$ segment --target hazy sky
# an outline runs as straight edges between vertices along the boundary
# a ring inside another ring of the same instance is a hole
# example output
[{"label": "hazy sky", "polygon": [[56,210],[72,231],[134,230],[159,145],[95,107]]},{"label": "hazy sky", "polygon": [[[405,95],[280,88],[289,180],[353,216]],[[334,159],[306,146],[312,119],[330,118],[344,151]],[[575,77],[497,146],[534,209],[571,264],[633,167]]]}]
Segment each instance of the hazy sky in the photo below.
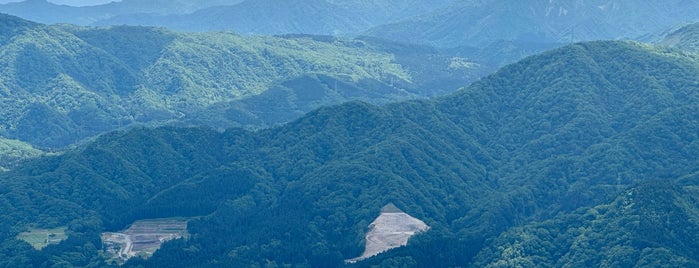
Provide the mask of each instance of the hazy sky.
[{"label": "hazy sky", "polygon": [[[55,4],[60,4],[76,6],[97,5],[112,2],[118,2],[121,0],[47,0],[50,2],[57,3]],[[0,0],[0,3],[16,2],[20,2],[23,0]]]}]

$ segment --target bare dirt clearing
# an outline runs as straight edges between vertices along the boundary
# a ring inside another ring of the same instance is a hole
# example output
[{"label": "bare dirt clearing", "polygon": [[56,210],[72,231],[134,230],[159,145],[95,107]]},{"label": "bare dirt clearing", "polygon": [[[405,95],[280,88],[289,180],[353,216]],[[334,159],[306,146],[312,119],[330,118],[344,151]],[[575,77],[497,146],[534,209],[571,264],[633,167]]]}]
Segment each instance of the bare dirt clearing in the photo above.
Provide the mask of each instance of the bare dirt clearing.
[{"label": "bare dirt clearing", "polygon": [[366,235],[366,244],[364,253],[360,256],[356,258],[346,260],[347,263],[352,263],[366,259],[388,250],[402,246],[407,245],[408,239],[417,233],[428,230],[429,226],[422,221],[407,214],[396,208],[392,203],[383,208],[381,213],[369,226],[369,231]]}]

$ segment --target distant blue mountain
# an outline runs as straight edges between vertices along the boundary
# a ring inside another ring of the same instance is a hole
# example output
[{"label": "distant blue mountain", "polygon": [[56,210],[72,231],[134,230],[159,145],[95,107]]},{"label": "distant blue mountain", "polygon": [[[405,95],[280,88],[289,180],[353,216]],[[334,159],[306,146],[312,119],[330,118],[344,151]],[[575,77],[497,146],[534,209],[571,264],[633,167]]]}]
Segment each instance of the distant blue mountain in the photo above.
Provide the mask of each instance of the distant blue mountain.
[{"label": "distant blue mountain", "polygon": [[120,25],[163,26],[175,29],[191,31],[230,30],[244,34],[280,34],[295,33],[337,35],[348,34],[357,34],[379,25],[403,20],[407,18],[428,13],[445,6],[455,0],[391,0],[377,1],[355,0],[305,0],[301,1],[291,0],[287,1],[265,0],[151,0],[147,1],[129,0],[101,5],[84,7],[77,7],[58,5],[42,0],[27,0],[22,2],[0,5],[0,12],[47,24],[58,23],[69,23],[81,25]]},{"label": "distant blue mountain", "polygon": [[699,1],[679,0],[658,1],[648,0],[595,0],[587,1],[541,0],[508,1],[494,0],[458,1],[452,5],[425,15],[408,19],[397,23],[379,26],[369,31],[369,35],[400,41],[427,44],[446,47],[463,45],[484,46],[499,40],[517,40],[525,42],[556,43],[563,43],[605,39],[643,39],[647,41],[648,37],[672,27],[699,20]]},{"label": "distant blue mountain", "polygon": [[17,16],[30,20],[47,24],[60,23],[68,23],[80,25],[88,25],[117,16],[121,16],[131,14],[147,14],[151,15],[182,14],[193,12],[197,10],[213,6],[226,5],[233,5],[242,2],[242,0],[150,0],[146,1],[140,0],[126,0],[100,5],[79,7],[55,4],[44,0],[24,0],[26,1],[3,4],[0,5],[0,12]]}]

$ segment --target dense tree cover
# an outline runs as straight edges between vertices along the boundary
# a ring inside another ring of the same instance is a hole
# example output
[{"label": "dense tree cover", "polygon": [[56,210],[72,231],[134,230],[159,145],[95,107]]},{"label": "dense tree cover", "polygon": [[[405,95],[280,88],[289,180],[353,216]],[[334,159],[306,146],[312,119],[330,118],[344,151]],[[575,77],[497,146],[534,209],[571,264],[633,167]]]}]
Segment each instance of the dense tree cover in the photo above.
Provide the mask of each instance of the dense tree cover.
[{"label": "dense tree cover", "polygon": [[20,162],[24,160],[38,157],[44,154],[42,151],[34,148],[30,145],[17,140],[11,140],[0,137],[0,171],[16,166]]},{"label": "dense tree cover", "polygon": [[35,27],[38,24],[36,23],[25,20],[19,20],[12,16],[4,14],[0,14],[0,34],[1,38],[0,40],[0,44],[5,44],[10,41],[12,37],[19,34],[28,29]]},{"label": "dense tree cover", "polygon": [[649,180],[622,192],[612,202],[588,208],[582,208],[574,212],[557,216],[549,220],[528,224],[522,227],[513,228],[499,236],[494,243],[479,254],[475,265],[483,267],[575,267],[594,266],[617,267],[694,267],[698,265],[696,257],[699,252],[699,245],[694,237],[699,229],[699,206],[696,195],[686,191],[672,181],[664,180]]},{"label": "dense tree cover", "polygon": [[[221,132],[205,128],[139,128],[107,134],[90,143],[60,156],[42,158],[0,175],[0,231],[0,265],[54,265],[65,261],[77,265],[102,265],[96,251],[99,231],[120,229],[136,219],[177,216],[200,216],[189,223],[190,238],[167,243],[148,260],[132,259],[124,266],[297,266],[334,267],[362,253],[365,230],[387,202],[430,224],[431,230],[412,238],[408,245],[356,264],[360,266],[574,266],[696,266],[699,245],[691,239],[699,228],[696,187],[699,149],[699,87],[694,80],[699,70],[694,54],[631,42],[594,42],[575,44],[522,60],[447,97],[377,106],[358,101],[319,109],[285,125],[253,132],[234,128]],[[37,252],[13,237],[27,226],[47,227],[67,225],[71,240]]]},{"label": "dense tree cover", "polygon": [[[228,32],[208,33],[178,33],[160,28],[119,26],[104,28],[91,28],[68,25],[41,25],[3,14],[0,30],[0,104],[0,135],[24,141],[41,148],[55,148],[73,144],[85,138],[136,123],[178,123],[188,125],[206,124],[221,129],[236,126],[256,128],[287,122],[319,106],[357,99],[379,103],[449,92],[482,75],[484,68],[462,68],[457,71],[447,68],[450,51],[422,52],[410,56],[412,61],[398,61],[391,50],[374,42],[313,36],[245,37]],[[420,59],[429,58],[437,54],[442,60],[434,63],[437,68],[412,71]],[[420,80],[430,74],[451,78],[436,88],[433,82]]]}]

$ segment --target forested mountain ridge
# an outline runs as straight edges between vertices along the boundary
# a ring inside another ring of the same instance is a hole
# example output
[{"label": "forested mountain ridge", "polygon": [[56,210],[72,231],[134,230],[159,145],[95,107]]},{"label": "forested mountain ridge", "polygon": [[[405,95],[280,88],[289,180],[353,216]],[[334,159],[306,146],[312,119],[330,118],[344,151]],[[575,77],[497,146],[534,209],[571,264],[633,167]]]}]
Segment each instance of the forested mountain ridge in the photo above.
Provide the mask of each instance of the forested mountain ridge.
[{"label": "forested mountain ridge", "polygon": [[436,1],[414,0],[369,1],[359,0],[317,0],[300,2],[288,1],[254,0],[146,1],[129,0],[91,7],[73,7],[53,5],[42,0],[31,0],[25,2],[0,5],[0,12],[6,12],[45,23],[67,22],[82,25],[145,25],[165,27],[177,30],[196,31],[227,30],[243,35],[272,34],[316,34],[349,37],[370,36],[395,42],[428,45],[443,48],[461,48],[480,51],[463,57],[496,64],[497,68],[533,54],[574,42],[598,40],[632,40],[655,42],[662,38],[667,31],[698,20],[699,6],[695,1],[674,0],[669,2],[617,0],[569,1],[534,0],[511,2],[497,0],[477,1],[464,1],[442,0]]},{"label": "forested mountain ridge", "polygon": [[[339,39],[333,37],[302,35],[271,37],[243,37],[229,32],[195,33],[179,33],[160,28],[119,26],[104,28],[93,28],[65,25],[41,25],[7,15],[1,15],[0,44],[0,63],[1,117],[0,136],[22,140],[35,146],[54,148],[72,144],[84,138],[132,124],[173,121],[189,124],[206,124],[218,128],[241,126],[256,128],[285,122],[324,104],[332,104],[354,99],[361,99],[372,102],[382,102],[433,95],[453,90],[480,76],[485,68],[477,65],[451,66],[450,59],[461,59],[439,51],[400,57],[400,64],[396,55],[371,41]],[[433,69],[412,71],[419,58],[433,58]],[[430,84],[435,78],[450,77],[448,83]],[[412,78],[413,74],[421,76],[419,81]]]},{"label": "forested mountain ridge", "polygon": [[[45,22],[57,22],[62,20],[40,20],[40,10],[48,10],[44,16],[66,16],[62,21],[87,25],[141,25],[162,26],[177,30],[197,31],[224,30],[244,35],[273,34],[277,35],[298,34],[315,34],[348,37],[371,36],[373,40],[382,39],[397,43],[435,46],[449,55],[458,54],[467,64],[476,63],[483,67],[479,74],[483,74],[532,54],[579,41],[608,39],[617,40],[621,39],[654,42],[662,38],[665,32],[699,19],[699,5],[694,1],[673,0],[669,2],[616,0],[572,1],[553,1],[537,0],[509,2],[496,0],[478,1],[464,1],[442,0],[438,1],[408,0],[374,1],[352,0],[277,1],[265,0],[214,0],[189,2],[185,1],[125,1],[92,7],[77,8],[64,6],[59,7],[67,10],[51,11],[54,7],[42,0],[34,0],[15,4],[11,6],[31,6],[28,12],[34,16],[12,13]],[[260,122],[257,116],[237,111],[250,103],[225,105],[235,111],[230,113],[249,122]],[[203,114],[220,113],[220,106]],[[463,65],[457,59],[454,66]],[[78,21],[83,19],[90,20],[90,23]],[[428,56],[420,60],[431,60]],[[458,86],[467,85],[470,80]]]},{"label": "forested mountain ridge", "polygon": [[[538,231],[528,244],[546,243],[545,252],[521,251],[522,262],[598,266],[615,260],[594,255],[600,247],[580,245],[573,250],[571,237],[593,242],[577,235],[575,227],[595,224],[587,214],[597,210],[605,224],[622,226],[627,217],[645,217],[652,221],[639,223],[650,232],[639,231],[612,241],[625,253],[622,263],[652,266],[670,258],[688,266],[697,262],[696,243],[676,243],[678,234],[693,234],[697,226],[694,182],[699,165],[696,156],[699,152],[699,86],[695,81],[699,68],[694,53],[630,42],[595,42],[574,44],[514,63],[458,92],[442,98],[376,106],[358,101],[319,109],[283,126],[251,132],[234,128],[222,133],[200,128],[143,128],[112,133],[67,154],[34,161],[1,175],[3,216],[3,265],[48,265],[62,261],[82,265],[101,262],[96,250],[96,231],[118,229],[137,219],[180,216],[202,216],[189,224],[190,239],[168,242],[148,260],[131,259],[125,266],[266,265],[306,265],[329,268],[361,253],[366,227],[388,202],[431,225],[431,230],[410,240],[409,245],[363,261],[356,265],[435,265],[440,266],[497,265],[510,238],[530,229]],[[72,238],[38,252],[30,249],[13,238],[25,226],[50,227],[68,225]],[[629,191],[634,199],[628,212],[602,212],[608,206],[625,207]],[[654,220],[667,218],[680,224],[653,225]],[[544,234],[558,232],[566,233],[558,239]],[[653,181],[670,186],[655,187]]]}]

